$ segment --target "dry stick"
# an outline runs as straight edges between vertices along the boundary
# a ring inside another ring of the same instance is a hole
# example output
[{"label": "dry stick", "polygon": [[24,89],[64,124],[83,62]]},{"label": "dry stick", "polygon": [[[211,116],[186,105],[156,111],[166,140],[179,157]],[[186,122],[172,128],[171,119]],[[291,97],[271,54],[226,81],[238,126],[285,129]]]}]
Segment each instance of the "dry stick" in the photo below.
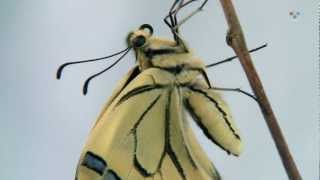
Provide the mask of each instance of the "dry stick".
[{"label": "dry stick", "polygon": [[287,145],[272,109],[270,104],[264,91],[262,84],[254,67],[246,45],[244,36],[238,19],[234,8],[231,0],[220,0],[229,28],[227,39],[228,44],[232,47],[239,59],[250,83],[252,89],[258,100],[260,107],[277,148],[281,158],[283,164],[286,170],[289,179],[294,180],[300,180],[302,179],[292,157],[290,153]]}]

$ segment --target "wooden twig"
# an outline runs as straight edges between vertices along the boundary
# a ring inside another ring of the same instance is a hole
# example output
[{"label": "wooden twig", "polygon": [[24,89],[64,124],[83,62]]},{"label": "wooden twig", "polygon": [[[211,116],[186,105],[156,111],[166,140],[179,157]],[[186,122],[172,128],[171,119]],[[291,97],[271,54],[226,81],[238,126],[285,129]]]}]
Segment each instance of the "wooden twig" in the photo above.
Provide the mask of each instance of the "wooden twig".
[{"label": "wooden twig", "polygon": [[243,33],[233,5],[231,0],[220,0],[229,28],[227,36],[227,41],[228,45],[232,47],[236,54],[239,58],[241,64],[246,74],[252,89],[254,93],[258,100],[259,105],[272,136],[283,164],[286,170],[289,179],[294,180],[300,180],[302,179],[293,159],[291,155],[288,147],[277,121],[267,97],[264,91],[262,84],[256,71],[253,65],[250,55],[248,51]]}]

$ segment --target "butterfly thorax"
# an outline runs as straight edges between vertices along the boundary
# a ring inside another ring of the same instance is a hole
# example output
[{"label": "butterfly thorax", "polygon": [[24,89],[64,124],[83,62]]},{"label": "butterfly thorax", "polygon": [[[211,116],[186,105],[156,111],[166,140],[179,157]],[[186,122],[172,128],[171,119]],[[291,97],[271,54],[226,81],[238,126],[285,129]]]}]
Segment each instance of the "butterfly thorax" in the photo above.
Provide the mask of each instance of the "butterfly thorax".
[{"label": "butterfly thorax", "polygon": [[196,57],[189,49],[185,49],[180,46],[174,41],[153,37],[149,38],[146,44],[143,48],[136,50],[137,60],[139,64],[140,70],[143,71],[149,68],[158,68],[166,71],[174,75],[176,80],[175,81],[180,84],[184,84],[189,83],[193,81],[200,75],[201,75],[204,68],[204,64],[201,59]]}]

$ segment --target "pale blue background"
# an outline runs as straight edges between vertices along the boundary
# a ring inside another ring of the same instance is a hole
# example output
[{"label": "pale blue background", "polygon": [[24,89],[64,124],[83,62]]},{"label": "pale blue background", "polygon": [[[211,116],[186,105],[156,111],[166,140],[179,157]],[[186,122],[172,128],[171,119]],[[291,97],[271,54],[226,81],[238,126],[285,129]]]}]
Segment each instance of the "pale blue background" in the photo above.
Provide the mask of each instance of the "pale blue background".
[{"label": "pale blue background", "polygon": [[[99,71],[107,66],[108,62],[80,65],[67,68],[61,81],[55,80],[55,73],[58,66],[67,61],[103,56],[124,48],[126,34],[143,23],[149,23],[154,26],[155,34],[171,38],[169,31],[162,21],[172,1],[128,0],[2,0],[0,4],[0,53],[1,63],[0,80],[1,84],[0,95],[0,164],[0,180],[69,180],[74,178],[76,164],[87,135],[99,112],[116,83],[135,62],[132,54],[117,66],[92,82],[87,97],[82,96],[81,90],[84,80],[90,75]],[[234,1],[246,36],[248,45],[251,49],[268,41],[269,47],[252,55],[256,66],[288,143],[303,177],[306,180],[319,179],[319,141],[318,70],[319,66],[318,49],[317,2],[313,0],[309,1],[287,0],[279,1],[241,1]],[[245,96],[229,92],[224,95],[230,105],[237,123],[241,131],[245,145],[245,152],[238,158],[229,156],[203,137],[201,132],[197,129],[199,139],[226,180],[243,179],[248,180],[283,180],[287,178],[263,118],[256,103]],[[210,0],[204,11],[182,26],[182,34],[189,44],[208,64],[233,55],[233,51],[225,44],[226,23],[219,2]],[[210,79],[216,86],[229,87],[240,87],[250,91],[245,75],[237,61],[208,70]],[[300,11],[300,16],[295,20],[288,15],[291,10]]]}]

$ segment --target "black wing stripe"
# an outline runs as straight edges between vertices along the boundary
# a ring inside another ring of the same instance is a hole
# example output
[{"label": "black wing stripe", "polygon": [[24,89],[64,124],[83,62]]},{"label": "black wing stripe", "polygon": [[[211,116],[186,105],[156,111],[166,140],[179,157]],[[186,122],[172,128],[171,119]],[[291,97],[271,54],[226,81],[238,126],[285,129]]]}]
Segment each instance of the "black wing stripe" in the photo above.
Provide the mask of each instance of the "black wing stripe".
[{"label": "black wing stripe", "polygon": [[186,177],[183,169],[179,161],[179,160],[176,155],[171,146],[172,145],[169,145],[167,150],[166,151],[174,164],[183,180],[186,180]]},{"label": "black wing stripe", "polygon": [[171,146],[170,141],[170,108],[172,91],[171,89],[168,94],[168,100],[165,108],[165,149],[167,154],[168,154],[176,168],[182,178],[182,179],[186,180],[186,177],[183,169],[178,159]]},{"label": "black wing stripe", "polygon": [[198,89],[191,87],[190,90],[196,93],[200,93],[201,94],[211,101],[215,106],[221,114],[225,122],[228,126],[229,128],[232,132],[235,137],[240,140],[240,137],[235,131],[231,125],[230,121],[228,120],[227,113],[222,109],[217,101],[211,97],[205,92],[199,89]]},{"label": "black wing stripe", "polygon": [[230,151],[226,149],[220,144],[216,141],[214,137],[213,138],[209,132],[209,130],[200,122],[202,122],[200,117],[195,113],[194,109],[191,105],[187,99],[184,102],[186,108],[192,117],[192,118],[196,119],[196,123],[200,128],[208,139],[210,140],[219,147],[225,151],[229,154],[231,153]]},{"label": "black wing stripe", "polygon": [[134,78],[138,76],[141,72],[139,68],[139,66],[136,66],[133,70],[133,71],[130,76],[125,83],[123,87],[119,92],[121,92],[126,86],[127,88],[127,86]]},{"label": "black wing stripe", "polygon": [[137,141],[138,141],[137,137],[136,130],[143,119],[147,113],[151,110],[153,106],[157,103],[161,96],[161,94],[157,96],[158,97],[154,99],[147,108],[142,114],[131,130],[132,134],[133,132],[134,140],[134,164],[136,168],[140,173],[142,175],[145,177],[147,177],[152,175],[155,173],[151,173],[149,172],[140,164],[136,155],[137,147]]},{"label": "black wing stripe", "polygon": [[[134,159],[134,164],[135,168],[139,171],[142,176],[147,177],[151,176],[155,173],[151,173],[146,170],[139,162],[135,154]],[[135,137],[135,142],[136,140],[136,135]]]},{"label": "black wing stripe", "polygon": [[187,153],[187,156],[193,168],[196,169],[198,168],[189,150],[185,144],[184,143],[184,147]]},{"label": "black wing stripe", "polygon": [[146,85],[135,88],[128,92],[124,95],[121,98],[117,104],[118,105],[119,105],[125,101],[131,98],[132,97],[142,93],[150,91],[155,89],[159,89],[165,87],[162,85],[157,84],[153,85]]},{"label": "black wing stripe", "polygon": [[138,66],[136,66],[133,70],[132,72],[125,83],[124,84],[123,86],[117,93],[114,97],[114,98],[110,100],[110,102],[114,101],[115,98],[122,92],[125,87],[127,87],[128,84],[137,76],[141,73]]},{"label": "black wing stripe", "polygon": [[222,179],[221,175],[220,175],[218,170],[217,170],[213,164],[211,164],[212,166],[213,171],[212,172],[211,177],[212,175],[213,179],[219,180],[223,180]]},{"label": "black wing stripe", "polygon": [[[187,144],[183,143],[185,149],[187,153],[188,159],[189,157],[190,162],[194,169],[197,169],[198,168],[195,161],[194,162],[194,158],[193,158],[189,149],[186,145]],[[181,89],[180,88],[176,89],[178,90],[179,100],[180,102],[182,97],[181,93]],[[183,131],[185,130],[181,130],[179,131]],[[183,138],[185,138],[184,136]]]},{"label": "black wing stripe", "polygon": [[147,108],[142,114],[139,118],[137,122],[136,122],[131,130],[131,132],[136,132],[136,130],[140,124],[146,114],[151,110],[153,106],[157,103],[161,96],[161,94],[157,96],[150,104]]},{"label": "black wing stripe", "polygon": [[104,180],[121,180],[121,179],[116,172],[110,169],[109,169],[105,175],[103,179]]},{"label": "black wing stripe", "polygon": [[163,171],[159,170],[159,175],[161,179],[162,180],[163,180],[163,177],[162,172]]}]

